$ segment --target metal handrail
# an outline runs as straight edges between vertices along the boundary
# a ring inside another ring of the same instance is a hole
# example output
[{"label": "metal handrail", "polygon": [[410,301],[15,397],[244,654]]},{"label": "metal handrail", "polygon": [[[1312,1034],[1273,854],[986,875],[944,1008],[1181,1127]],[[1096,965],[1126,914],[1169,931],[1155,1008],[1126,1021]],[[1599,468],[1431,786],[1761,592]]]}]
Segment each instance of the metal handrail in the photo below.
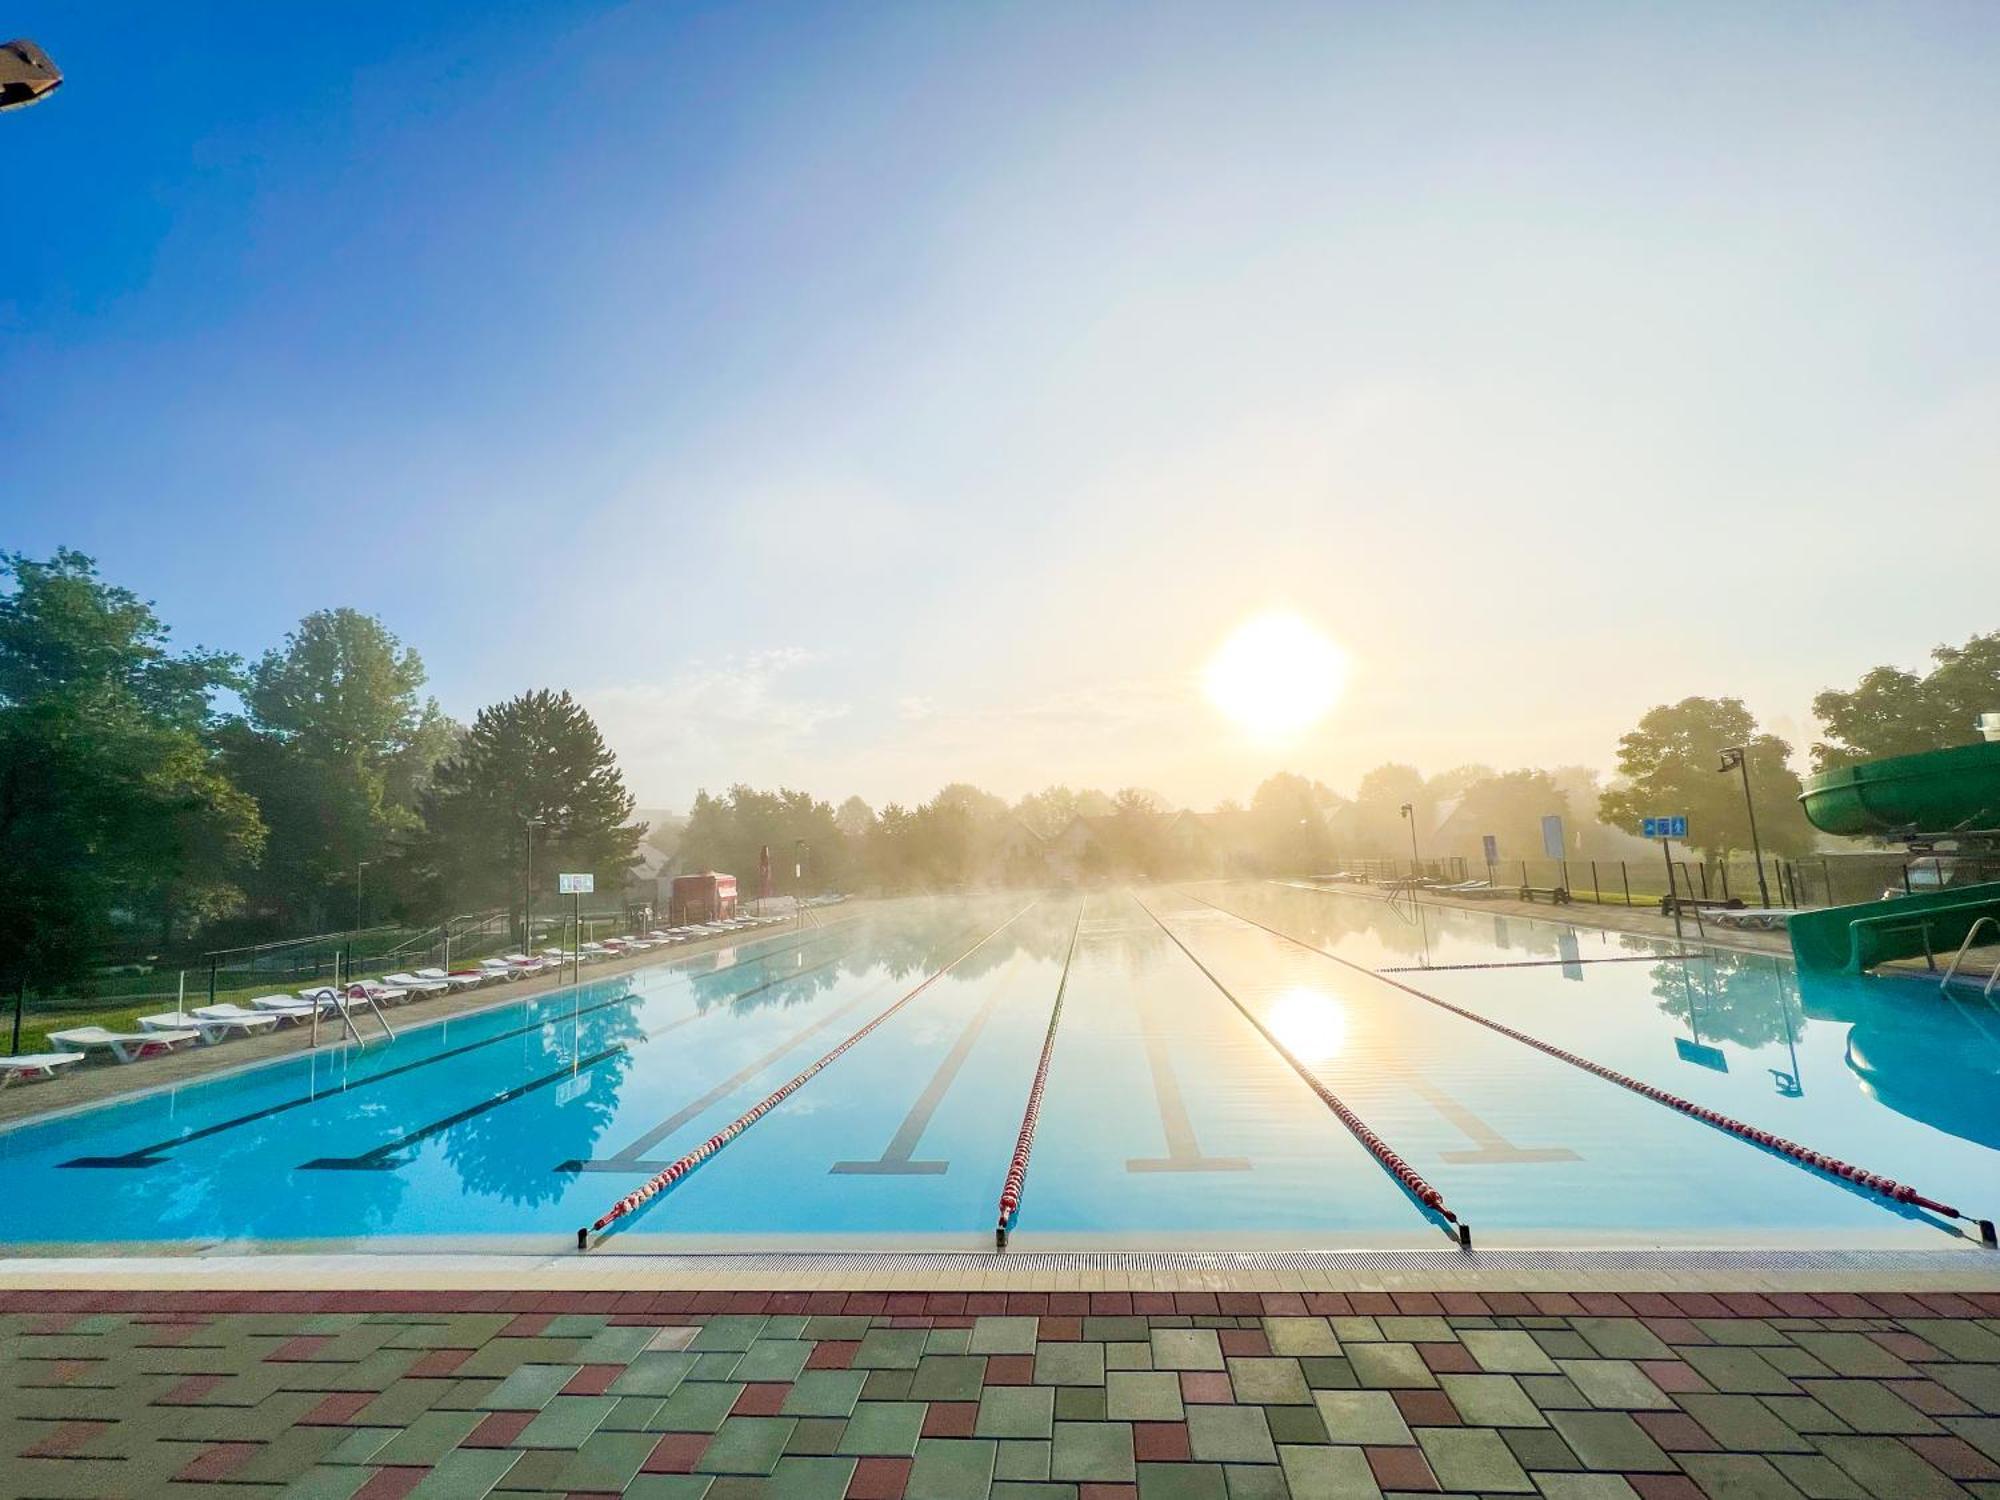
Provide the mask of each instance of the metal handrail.
[{"label": "metal handrail", "polygon": [[[1990,915],[1983,915],[1974,921],[1948,967],[1941,981],[1941,992],[1945,991],[1956,976],[1968,951],[1976,945],[1975,941],[1982,928],[1990,924],[1995,928],[1996,937],[2000,937],[2000,918]],[[1996,966],[1982,990],[1982,997],[1991,997],[1996,982],[2000,982],[2000,964]]]}]

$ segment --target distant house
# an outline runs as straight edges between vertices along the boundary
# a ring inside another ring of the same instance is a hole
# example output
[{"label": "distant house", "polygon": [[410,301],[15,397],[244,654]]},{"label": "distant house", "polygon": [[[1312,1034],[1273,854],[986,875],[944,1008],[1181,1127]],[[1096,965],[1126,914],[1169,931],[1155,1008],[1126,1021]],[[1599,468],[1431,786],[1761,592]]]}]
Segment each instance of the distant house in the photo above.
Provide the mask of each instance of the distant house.
[{"label": "distant house", "polygon": [[1049,841],[1043,838],[1018,818],[1009,817],[995,831],[984,853],[986,879],[1013,884],[1034,884],[1046,879],[1049,871]]}]

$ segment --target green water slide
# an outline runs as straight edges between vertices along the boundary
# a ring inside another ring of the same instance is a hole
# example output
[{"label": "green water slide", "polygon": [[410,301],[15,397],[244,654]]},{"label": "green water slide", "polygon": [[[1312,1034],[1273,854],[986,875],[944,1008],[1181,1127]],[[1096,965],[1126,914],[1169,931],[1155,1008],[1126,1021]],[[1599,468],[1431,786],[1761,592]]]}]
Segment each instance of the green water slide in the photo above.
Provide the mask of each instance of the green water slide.
[{"label": "green water slide", "polygon": [[[1807,779],[1800,800],[1808,819],[1821,830],[1835,835],[1909,841],[1993,841],[2000,830],[2000,742],[1981,742],[1911,755],[1885,758],[1837,769]],[[1954,952],[1982,917],[2000,918],[2000,881],[1797,914],[1787,923],[1795,958],[1803,972],[1860,974],[1890,960]]]}]

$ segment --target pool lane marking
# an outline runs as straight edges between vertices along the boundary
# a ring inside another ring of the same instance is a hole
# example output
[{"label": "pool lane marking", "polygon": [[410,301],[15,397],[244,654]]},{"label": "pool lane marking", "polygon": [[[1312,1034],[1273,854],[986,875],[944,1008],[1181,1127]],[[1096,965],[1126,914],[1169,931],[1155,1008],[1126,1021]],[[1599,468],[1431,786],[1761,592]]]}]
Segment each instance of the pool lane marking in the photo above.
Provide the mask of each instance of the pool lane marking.
[{"label": "pool lane marking", "polygon": [[1128,1174],[1234,1172],[1251,1170],[1251,1161],[1242,1157],[1210,1157],[1203,1154],[1174,1067],[1168,1034],[1160,1023],[1159,1002],[1149,988],[1137,1000],[1145,1054],[1167,1150],[1164,1158],[1130,1158],[1125,1163]]},{"label": "pool lane marking", "polygon": [[[298,1164],[301,1170],[388,1170],[407,1164],[400,1153],[450,1128],[570,1078],[715,1013],[713,1008],[677,1019],[636,1038],[621,1041],[454,1112],[408,1132],[397,1138],[353,1157],[322,1157]],[[727,1005],[840,963],[840,954],[813,965],[796,969],[729,996]]]},{"label": "pool lane marking", "polygon": [[916,998],[940,978],[975,953],[1037,905],[1042,898],[1036,897],[952,960],[925,978],[849,1037],[696,1148],[688,1152],[613,1205],[596,1220],[576,1232],[577,1250],[587,1250],[592,1232],[601,1233],[682,1180],[732,1142]]},{"label": "pool lane marking", "polygon": [[930,1123],[1015,975],[1011,968],[996,983],[991,993],[964,1025],[957,1040],[912,1105],[879,1159],[837,1161],[829,1167],[830,1175],[942,1175],[949,1171],[950,1160],[913,1160],[914,1153]]},{"label": "pool lane marking", "polygon": [[[650,998],[645,992],[629,989],[618,995],[580,1007],[573,1006],[566,1016],[549,1016],[358,1078],[346,1078],[334,1085],[116,1155],[79,1157],[57,1164],[60,1168],[149,1168],[163,1163],[160,1153],[410,1072],[439,1063],[542,1029],[545,1025]],[[705,977],[805,949],[844,929],[844,924],[785,948],[770,948],[694,976]],[[560,997],[560,991],[524,1003],[540,1006]],[[472,1012],[466,1019],[497,1012]]]},{"label": "pool lane marking", "polygon": [[[1400,990],[1409,995],[1610,1082],[1751,1145],[1803,1167],[1835,1185],[1849,1189],[1905,1217],[1937,1216],[1974,1225],[1981,1241],[1990,1248],[2000,1244],[1994,1220],[1974,1217],[1885,1175],[1872,1172],[1708,1108],[1427,993],[1403,981],[1379,973],[1251,917],[1241,915],[1187,890],[1188,897],[1226,916],[1250,925]],[[1959,1234],[1953,1224],[1936,1226]]]},{"label": "pool lane marking", "polygon": [[1463,1248],[1471,1248],[1471,1227],[1447,1206],[1442,1194],[1400,1156],[1316,1075],[1279,1040],[1266,1024],[1219,979],[1172,929],[1134,893],[1134,901],[1272,1047],[1399,1184],[1422,1212],[1453,1234]]},{"label": "pool lane marking", "polygon": [[1089,898],[1087,892],[1079,898],[1076,920],[1065,955],[1043,1043],[1024,1109],[1014,1153],[997,1203],[996,1248],[1005,1250],[1009,1231],[1016,1218],[1024,1190],[1041,1106],[1063,1008],[1066,989],[1080,933],[1081,924]]},{"label": "pool lane marking", "polygon": [[1531,960],[1475,963],[1386,966],[1368,971],[1377,974],[1510,969],[1544,967],[1568,967],[1592,964],[1635,963],[1652,963],[1676,961],[1713,961],[1713,954],[1706,952],[1670,952],[1670,953],[1591,958]]},{"label": "pool lane marking", "polygon": [[608,1157],[570,1160],[559,1164],[554,1170],[571,1172],[656,1173],[670,1164],[666,1161],[646,1159],[648,1151],[790,1053],[801,1042],[822,1031],[863,1004],[892,982],[886,979],[873,984],[844,1005],[798,1031]]},{"label": "pool lane marking", "polygon": [[1576,1151],[1563,1147],[1518,1147],[1458,1099],[1416,1074],[1397,1070],[1404,1084],[1422,1097],[1455,1128],[1475,1144],[1476,1148],[1440,1151],[1440,1160],[1455,1165],[1517,1165],[1576,1161],[1581,1159]]}]

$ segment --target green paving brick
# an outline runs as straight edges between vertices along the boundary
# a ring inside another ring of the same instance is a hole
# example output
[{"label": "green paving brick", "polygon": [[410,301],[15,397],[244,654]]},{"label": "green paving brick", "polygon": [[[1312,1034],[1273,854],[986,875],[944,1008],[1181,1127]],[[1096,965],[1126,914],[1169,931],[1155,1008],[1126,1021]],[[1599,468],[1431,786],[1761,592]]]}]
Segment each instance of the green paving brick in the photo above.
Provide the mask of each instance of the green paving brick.
[{"label": "green paving brick", "polygon": [[1446,1490],[1486,1493],[1532,1493],[1535,1488],[1498,1433],[1490,1429],[1471,1427],[1415,1428],[1415,1435],[1438,1480]]},{"label": "green paving brick", "polygon": [[1566,1473],[1535,1473],[1534,1478],[1546,1500],[1638,1500],[1637,1493],[1621,1475]]},{"label": "green paving brick", "polygon": [[1180,1463],[1140,1463],[1137,1467],[1139,1500],[1227,1500],[1227,1487],[1223,1468],[1216,1464]]},{"label": "green paving brick", "polygon": [[475,1350],[455,1371],[462,1377],[503,1377],[526,1364],[552,1365],[567,1363],[578,1345],[576,1341],[533,1338],[496,1338]]},{"label": "green paving brick", "polygon": [[1329,1323],[1324,1317],[1268,1317],[1263,1320],[1267,1341],[1274,1354],[1295,1356],[1310,1355],[1339,1356],[1343,1350]]},{"label": "green paving brick", "polygon": [[1505,1428],[1500,1430],[1502,1438],[1523,1468],[1538,1476],[1546,1472],[1558,1472],[1580,1470],[1581,1462],[1558,1434],[1551,1429]]},{"label": "green paving brick", "polygon": [[1368,1388],[1406,1389],[1435,1387],[1436,1379],[1413,1344],[1386,1343],[1358,1344],[1349,1347],[1346,1355],[1361,1386]]},{"label": "green paving brick", "polygon": [[1243,1463],[1277,1463],[1277,1455],[1264,1412],[1259,1407],[1192,1406],[1187,1413],[1190,1446],[1195,1460]]},{"label": "green paving brick", "polygon": [[531,1364],[520,1366],[507,1376],[481,1405],[482,1410],[540,1410],[576,1375],[578,1367],[569,1365],[547,1365]]},{"label": "green paving brick", "polygon": [[372,1463],[388,1466],[433,1466],[454,1449],[484,1419],[481,1413],[458,1412],[454,1413],[426,1413],[404,1428],[395,1439],[373,1456]]},{"label": "green paving brick", "polygon": [[1712,1393],[1683,1393],[1678,1397],[1679,1405],[1727,1450],[1761,1452],[1812,1452],[1812,1444],[1785,1424],[1755,1396]]},{"label": "green paving brick", "polygon": [[329,1465],[363,1465],[373,1463],[375,1454],[400,1435],[400,1428],[363,1428],[354,1429],[325,1454],[323,1462]]},{"label": "green paving brick", "polygon": [[363,1486],[372,1480],[372,1471],[357,1467],[320,1467],[309,1471],[282,1491],[283,1500],[349,1500]]},{"label": "green paving brick", "polygon": [[1316,1409],[1310,1406],[1272,1405],[1264,1408],[1274,1442],[1279,1445],[1315,1445],[1330,1442],[1325,1426]]},{"label": "green paving brick", "polygon": [[1754,1397],[1788,1427],[1799,1433],[1832,1432],[1847,1432],[1853,1430],[1848,1423],[1810,1396],[1772,1396]]},{"label": "green paving brick", "polygon": [[924,1347],[925,1354],[963,1355],[970,1352],[969,1345],[971,1330],[966,1328],[933,1328],[927,1332]]},{"label": "green paving brick", "polygon": [[661,1398],[649,1396],[623,1396],[615,1398],[616,1404],[600,1427],[600,1431],[636,1431],[655,1432],[659,1430],[655,1419],[662,1402]]},{"label": "green paving brick", "polygon": [[1211,1329],[1154,1328],[1151,1333],[1152,1357],[1154,1368],[1160,1370],[1222,1371],[1226,1369],[1217,1334]]},{"label": "green paving brick", "polygon": [[755,1342],[736,1365],[731,1378],[743,1382],[789,1382],[795,1379],[804,1368],[813,1346],[807,1342],[765,1339]]},{"label": "green paving brick", "polygon": [[564,1314],[552,1317],[543,1328],[540,1336],[550,1338],[587,1339],[602,1331],[606,1325],[606,1317],[600,1314]]},{"label": "green paving brick", "polygon": [[909,1500],[986,1500],[994,1477],[996,1446],[991,1440],[920,1439],[906,1494]]},{"label": "green paving brick", "polygon": [[1298,1360],[1308,1385],[1314,1390],[1354,1390],[1360,1385],[1353,1372],[1351,1362],[1344,1357],[1304,1356]]},{"label": "green paving brick", "polygon": [[1887,1387],[1872,1380],[1815,1380],[1802,1382],[1801,1389],[1857,1432],[1900,1435],[1933,1434],[1941,1430],[1938,1423],[1912,1406]]},{"label": "green paving brick", "polygon": [[1109,1342],[1105,1347],[1105,1359],[1107,1371],[1150,1371],[1152,1367],[1152,1354],[1150,1340]]},{"label": "green paving brick", "polygon": [[846,1494],[858,1460],[850,1457],[829,1456],[813,1457],[787,1456],[779,1461],[764,1487],[764,1493],[771,1500],[842,1500]]},{"label": "green paving brick", "polygon": [[1777,1454],[1769,1456],[1769,1461],[1808,1500],[1869,1500],[1868,1495],[1853,1478],[1823,1455],[1815,1453],[1810,1455]]},{"label": "green paving brick", "polygon": [[656,1331],[649,1327],[608,1327],[592,1336],[578,1349],[576,1357],[579,1363],[624,1363],[646,1349]]},{"label": "green paving brick", "polygon": [[636,1476],[624,1491],[625,1500],[705,1500],[714,1484],[714,1476],[704,1475],[642,1474]]},{"label": "green paving brick", "polygon": [[1089,1386],[1057,1386],[1055,1390],[1055,1416],[1058,1421],[1103,1421],[1108,1419],[1105,1388]]},{"label": "green paving brick", "polygon": [[1985,1326],[1969,1320],[1904,1319],[1903,1326],[1955,1360],[2000,1364],[2000,1325],[1990,1319]]},{"label": "green paving brick", "polygon": [[693,1369],[698,1356],[684,1352],[650,1351],[638,1354],[608,1388],[609,1393],[624,1396],[667,1397],[677,1390]]},{"label": "green paving brick", "polygon": [[1547,1425],[1547,1420],[1526,1394],[1516,1379],[1509,1375],[1445,1373],[1438,1377],[1441,1386],[1464,1421],[1470,1425],[1496,1427],[1539,1427]]},{"label": "green paving brick", "polygon": [[920,1362],[912,1378],[909,1393],[911,1399],[927,1401],[975,1401],[982,1392],[987,1361],[985,1356],[927,1354]]},{"label": "green paving brick", "polygon": [[1270,1357],[1233,1357],[1226,1360],[1233,1392],[1239,1403],[1265,1405],[1288,1404],[1310,1405],[1312,1397],[1296,1358],[1274,1356]]},{"label": "green paving brick", "polygon": [[696,1465],[698,1471],[708,1473],[764,1476],[771,1474],[782,1456],[795,1424],[792,1418],[733,1416],[725,1420]]},{"label": "green paving brick", "polygon": [[968,1352],[983,1354],[1033,1354],[1037,1343],[1038,1318],[1024,1316],[992,1316],[976,1318],[968,1342]]},{"label": "green paving brick", "polygon": [[1508,1330],[1467,1330],[1460,1334],[1460,1341],[1471,1354],[1482,1370],[1488,1373],[1517,1374],[1552,1374],[1557,1372],[1557,1365],[1529,1334]]},{"label": "green paving brick", "polygon": [[1938,1383],[1981,1411],[1990,1415],[2000,1415],[2000,1365],[1980,1364],[1931,1364],[1924,1367],[1925,1373]]},{"label": "green paving brick", "polygon": [[859,1400],[867,1376],[865,1372],[849,1370],[807,1370],[799,1376],[784,1403],[783,1414],[797,1417],[848,1417]]},{"label": "green paving brick", "polygon": [[1627,1318],[1580,1317],[1572,1320],[1576,1330],[1600,1357],[1624,1359],[1672,1359],[1675,1353],[1640,1320]]},{"label": "green paving brick", "polygon": [[1876,1378],[1907,1378],[1917,1373],[1906,1362],[1863,1334],[1842,1332],[1800,1331],[1791,1336],[1792,1343],[1813,1356],[1834,1373],[1845,1376]]},{"label": "green paving brick", "polygon": [[1070,1484],[1007,1482],[996,1482],[990,1493],[990,1500],[1078,1500],[1078,1487]]},{"label": "green paving brick", "polygon": [[1292,1495],[1296,1497],[1312,1497],[1316,1500],[1378,1500],[1380,1492],[1363,1451],[1356,1447],[1303,1447],[1286,1445],[1279,1449],[1280,1461]]},{"label": "green paving brick", "polygon": [[1149,1339],[1150,1324],[1148,1319],[1138,1316],[1094,1316],[1083,1319],[1083,1337],[1085,1341],[1105,1343],[1120,1342],[1143,1342]]},{"label": "green paving brick", "polygon": [[853,1367],[865,1369],[916,1369],[924,1352],[925,1332],[919,1329],[894,1329],[878,1328],[871,1330],[862,1340],[854,1358]]},{"label": "green paving brick", "polygon": [[1688,1453],[1680,1455],[1681,1465],[1705,1494],[1725,1500],[1800,1500],[1799,1491],[1762,1456],[1739,1454]]},{"label": "green paving brick", "polygon": [[839,1453],[860,1456],[913,1456],[923,1423],[926,1408],[920,1403],[863,1401],[855,1407],[839,1446]]},{"label": "green paving brick", "polygon": [[991,1438],[1050,1438],[1052,1431],[1055,1393],[1051,1387],[1013,1386],[986,1387],[981,1396],[975,1429],[976,1436]]},{"label": "green paving brick", "polygon": [[1593,1406],[1608,1409],[1649,1410],[1672,1409],[1673,1403],[1634,1363],[1621,1359],[1564,1359],[1558,1361],[1559,1368]]},{"label": "green paving brick", "polygon": [[839,1418],[815,1417],[798,1417],[791,1437],[785,1449],[789,1455],[814,1456],[835,1456],[846,1428],[846,1420]]},{"label": "green paving brick", "polygon": [[1230,1500],[1296,1500],[1290,1494],[1282,1469],[1275,1466],[1231,1464],[1223,1466]]},{"label": "green paving brick", "polygon": [[798,1336],[810,1341],[832,1340],[847,1341],[858,1341],[870,1330],[873,1320],[868,1317],[857,1315],[817,1315],[808,1318]]},{"label": "green paving brick", "polygon": [[865,1371],[866,1379],[863,1390],[863,1399],[870,1401],[903,1401],[909,1399],[915,1373],[914,1368],[906,1369],[875,1369]]},{"label": "green paving brick", "polygon": [[1120,1421],[1177,1421],[1182,1420],[1183,1408],[1178,1377],[1172,1372],[1110,1372],[1106,1376],[1108,1418]]},{"label": "green paving brick", "polygon": [[1381,1446],[1411,1444],[1414,1440],[1392,1396],[1380,1391],[1326,1392],[1315,1392],[1315,1402],[1331,1441],[1336,1444],[1354,1444]]},{"label": "green paving brick", "polygon": [[1037,1346],[1033,1370],[1034,1383],[1041,1385],[1081,1385],[1100,1386],[1105,1383],[1104,1347],[1097,1343],[1068,1342],[1064,1343],[1045,1343]]},{"label": "green paving brick", "polygon": [[1333,1316],[1329,1321],[1335,1335],[1343,1344],[1358,1342],[1380,1342],[1384,1338],[1374,1318],[1369,1316]]},{"label": "green paving brick", "polygon": [[595,1433],[617,1404],[617,1398],[606,1396],[558,1396],[548,1402],[514,1441],[515,1447],[573,1449],[579,1447]]},{"label": "green paving brick", "polygon": [[769,1319],[758,1316],[721,1316],[709,1320],[688,1347],[697,1352],[724,1351],[745,1352],[762,1335]]},{"label": "green paving brick", "polygon": [[732,1384],[690,1383],[682,1385],[663,1401],[654,1419],[661,1432],[714,1432],[733,1407],[741,1392],[742,1387]]},{"label": "green paving brick", "polygon": [[1560,1374],[1547,1375],[1523,1374],[1516,1377],[1529,1398],[1545,1412],[1558,1409],[1591,1409],[1591,1404],[1567,1377]]},{"label": "green paving brick", "polygon": [[1633,1472],[1672,1472],[1675,1466],[1636,1422],[1624,1412],[1559,1411],[1549,1414],[1553,1426],[1588,1469]]},{"label": "green paving brick", "polygon": [[1384,1339],[1393,1342],[1455,1342],[1458,1336],[1443,1316],[1384,1316],[1377,1318],[1377,1325]]},{"label": "green paving brick", "polygon": [[1000,1481],[1043,1482],[1050,1478],[1052,1443],[1047,1440],[1003,1439],[996,1443],[995,1480]]},{"label": "green paving brick", "polygon": [[1128,1424],[1105,1422],[1057,1422],[1054,1429],[1051,1453],[1051,1476],[1057,1481],[1090,1482],[1130,1482],[1136,1478],[1131,1429]]},{"label": "green paving brick", "polygon": [[1797,1389],[1791,1380],[1765,1360],[1755,1348],[1690,1346],[1679,1350],[1680,1356],[1718,1391],[1728,1393],[1794,1393]]},{"label": "green paving brick", "polygon": [[560,1455],[564,1461],[555,1473],[564,1491],[574,1493],[616,1493],[623,1489],[636,1475],[658,1440],[651,1435],[642,1433],[608,1433],[599,1431],[574,1452]]},{"label": "green paving brick", "polygon": [[695,1362],[687,1378],[691,1381],[721,1382],[734,1379],[736,1370],[745,1357],[745,1351],[726,1350],[692,1351],[695,1356]]},{"label": "green paving brick", "polygon": [[467,1449],[453,1452],[443,1457],[411,1493],[415,1500],[481,1500],[516,1466],[522,1455],[509,1449]]}]

